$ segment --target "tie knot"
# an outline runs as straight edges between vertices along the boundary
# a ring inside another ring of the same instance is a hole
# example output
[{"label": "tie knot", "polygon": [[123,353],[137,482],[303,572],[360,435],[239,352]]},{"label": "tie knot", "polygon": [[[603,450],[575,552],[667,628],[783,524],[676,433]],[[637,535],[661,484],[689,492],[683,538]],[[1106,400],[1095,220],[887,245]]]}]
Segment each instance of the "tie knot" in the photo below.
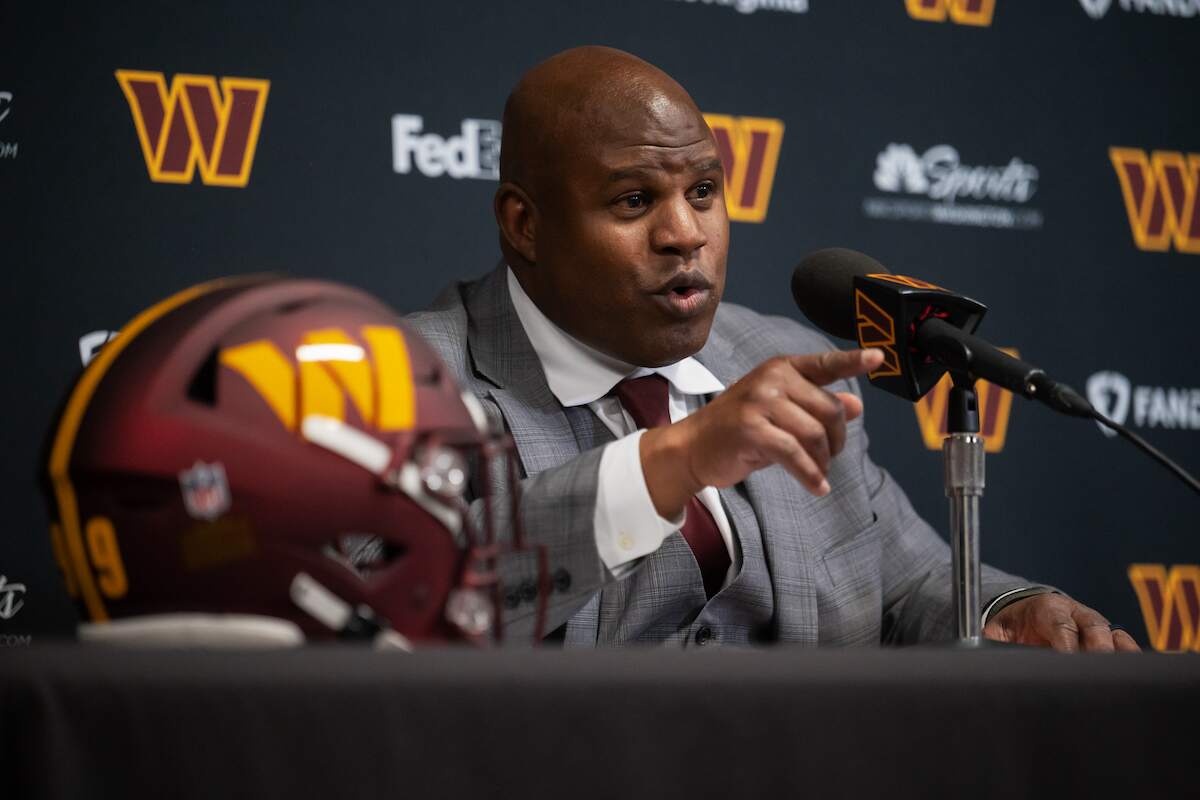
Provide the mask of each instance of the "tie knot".
[{"label": "tie knot", "polygon": [[668,401],[669,384],[665,378],[657,373],[643,377],[623,380],[614,388],[614,393],[623,407],[627,411],[639,428],[653,428],[670,424]]}]

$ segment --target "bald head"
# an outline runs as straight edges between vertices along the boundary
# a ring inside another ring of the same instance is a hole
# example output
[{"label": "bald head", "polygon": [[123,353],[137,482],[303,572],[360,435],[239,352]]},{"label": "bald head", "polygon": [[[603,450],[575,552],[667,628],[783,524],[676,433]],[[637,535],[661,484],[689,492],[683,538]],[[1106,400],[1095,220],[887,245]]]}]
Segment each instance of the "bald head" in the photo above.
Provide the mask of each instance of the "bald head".
[{"label": "bald head", "polygon": [[504,113],[500,181],[494,202],[502,252],[525,292],[550,320],[577,339],[628,364],[659,367],[696,352],[705,341],[723,289],[729,225],[723,198],[724,174],[716,143],[699,109],[684,89],[664,72],[630,54],[604,47],[582,47],[560,53],[526,72],[510,96]]},{"label": "bald head", "polygon": [[684,88],[662,70],[631,54],[609,47],[587,46],[566,50],[538,64],[525,73],[508,98],[504,113],[500,164],[501,180],[518,184],[535,198],[556,193],[567,162],[605,147],[645,145],[647,132],[655,143],[687,144],[711,135],[699,109]]}]

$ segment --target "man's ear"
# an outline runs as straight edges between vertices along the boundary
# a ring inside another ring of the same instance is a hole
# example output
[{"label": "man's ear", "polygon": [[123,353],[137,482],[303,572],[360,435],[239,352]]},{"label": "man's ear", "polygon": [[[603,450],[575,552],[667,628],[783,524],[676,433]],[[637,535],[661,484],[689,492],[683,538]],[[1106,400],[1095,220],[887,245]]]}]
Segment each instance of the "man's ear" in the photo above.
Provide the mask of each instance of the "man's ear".
[{"label": "man's ear", "polygon": [[536,264],[536,240],[538,212],[531,198],[520,186],[511,182],[502,182],[497,190],[494,200],[494,212],[502,239],[514,251],[530,265]]}]

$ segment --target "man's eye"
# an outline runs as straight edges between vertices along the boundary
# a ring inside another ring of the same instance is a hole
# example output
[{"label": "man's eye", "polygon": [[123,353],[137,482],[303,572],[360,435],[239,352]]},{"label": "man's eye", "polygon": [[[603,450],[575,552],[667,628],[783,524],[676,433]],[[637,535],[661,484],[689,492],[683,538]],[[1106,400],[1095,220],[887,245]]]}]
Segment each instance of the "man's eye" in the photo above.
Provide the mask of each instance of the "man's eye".
[{"label": "man's eye", "polygon": [[707,181],[697,185],[693,190],[693,198],[700,200],[706,200],[711,198],[715,192],[715,187],[713,183]]},{"label": "man's eye", "polygon": [[634,193],[621,198],[620,203],[626,208],[632,210],[637,210],[643,208],[647,203],[647,199],[643,193]]}]

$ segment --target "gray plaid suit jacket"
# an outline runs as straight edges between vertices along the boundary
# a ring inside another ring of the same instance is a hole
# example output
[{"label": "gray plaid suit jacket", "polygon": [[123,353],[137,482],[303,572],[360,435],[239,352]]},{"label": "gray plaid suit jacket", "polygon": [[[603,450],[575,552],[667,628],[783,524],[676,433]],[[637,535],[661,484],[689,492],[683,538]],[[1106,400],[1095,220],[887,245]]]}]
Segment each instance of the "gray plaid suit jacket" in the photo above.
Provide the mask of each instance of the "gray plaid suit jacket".
[{"label": "gray plaid suit jacket", "polygon": [[[637,642],[691,644],[700,639],[736,645],[776,641],[809,645],[907,643],[950,638],[953,634],[949,547],[916,513],[892,478],[870,460],[861,419],[849,423],[845,449],[833,460],[828,478],[833,491],[823,499],[811,495],[780,467],[766,468],[719,494],[737,536],[737,578],[706,603],[700,571],[681,534],[671,536],[631,574],[616,580],[598,557],[593,530],[599,456],[612,435],[588,407],[562,408],[549,389],[541,365],[510,302],[503,264],[481,280],[450,286],[429,309],[406,316],[406,321],[437,350],[462,387],[476,394],[491,418],[512,433],[519,456],[522,487],[520,513],[528,538],[545,546],[554,585],[547,607],[546,632],[565,625],[565,646]],[[790,319],[764,316],[730,303],[720,305],[707,344],[695,357],[728,387],[768,357],[831,349],[827,340]],[[506,598],[503,622],[508,640],[519,640],[531,634],[536,604],[536,559],[530,554],[508,561],[500,570]],[[1030,583],[985,566],[982,576],[984,601]],[[852,380],[831,386],[831,390],[859,392]],[[496,497],[498,521],[505,519],[507,499]],[[483,503],[476,499],[471,511],[481,518]],[[471,487],[477,498],[485,487]]]}]

